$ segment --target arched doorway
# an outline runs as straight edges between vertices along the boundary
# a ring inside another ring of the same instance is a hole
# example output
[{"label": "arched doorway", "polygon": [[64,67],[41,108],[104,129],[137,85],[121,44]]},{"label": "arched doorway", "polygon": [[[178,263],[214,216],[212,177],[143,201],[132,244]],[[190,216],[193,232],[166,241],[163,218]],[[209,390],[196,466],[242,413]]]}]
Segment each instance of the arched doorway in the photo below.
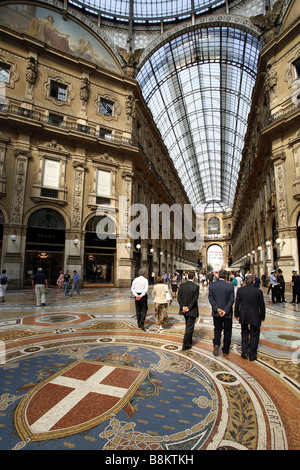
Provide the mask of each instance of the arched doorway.
[{"label": "arched doorway", "polygon": [[55,285],[60,271],[63,271],[64,267],[65,228],[65,222],[61,214],[52,209],[46,208],[36,211],[28,218],[26,244],[25,281],[25,286],[31,286],[32,277],[40,266],[47,277],[49,285]]},{"label": "arched doorway", "polygon": [[109,237],[108,235],[115,234],[115,223],[111,220],[110,228],[105,225],[102,234],[106,234],[108,236],[99,238],[98,234],[100,222],[107,218],[104,216],[94,216],[86,223],[84,262],[84,281],[86,285],[89,284],[95,285],[100,284],[105,284],[114,285],[115,279],[115,264],[116,242],[116,237]]},{"label": "arched doorway", "polygon": [[207,266],[211,266],[213,269],[213,271],[218,271],[222,268],[223,264],[223,250],[221,246],[215,244],[208,246],[207,253]]}]

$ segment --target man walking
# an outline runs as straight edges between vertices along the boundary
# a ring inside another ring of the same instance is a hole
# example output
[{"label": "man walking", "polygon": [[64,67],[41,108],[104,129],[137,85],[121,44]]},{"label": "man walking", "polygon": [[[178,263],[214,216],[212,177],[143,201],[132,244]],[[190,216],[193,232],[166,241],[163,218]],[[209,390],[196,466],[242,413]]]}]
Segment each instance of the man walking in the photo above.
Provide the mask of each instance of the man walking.
[{"label": "man walking", "polygon": [[196,319],[199,315],[198,306],[199,289],[199,285],[194,283],[194,274],[189,271],[187,282],[181,284],[178,293],[178,301],[180,308],[179,314],[184,315],[186,328],[184,337],[183,342],[182,351],[186,350],[191,349],[192,345],[192,338]]},{"label": "man walking", "polygon": [[42,268],[38,268],[37,272],[34,276],[34,277],[32,281],[32,286],[35,290],[36,298],[36,302],[38,307],[47,305],[46,304],[46,293],[45,289],[47,288],[47,280],[46,275],[42,272]]},{"label": "man walking", "polygon": [[148,298],[147,294],[148,290],[148,280],[144,276],[145,272],[145,268],[140,268],[138,272],[138,276],[132,281],[131,291],[135,298],[135,302],[136,312],[138,327],[145,331],[144,325],[147,313],[148,307]]},{"label": "man walking", "polygon": [[234,286],[230,283],[226,282],[227,272],[226,270],[220,270],[217,281],[209,284],[209,292],[208,299],[212,307],[212,313],[214,325],[213,354],[218,357],[221,340],[222,329],[224,331],[223,346],[222,350],[223,354],[228,356],[231,342],[232,328],[232,317],[233,311],[232,307],[234,303]]},{"label": "man walking", "polygon": [[75,269],[73,272],[73,282],[71,291],[69,295],[72,296],[75,288],[76,286],[77,294],[80,295],[80,276]]},{"label": "man walking", "polygon": [[253,286],[253,277],[249,275],[246,279],[246,285],[240,288],[237,293],[235,305],[235,316],[241,325],[242,349],[241,357],[253,361],[257,359],[257,351],[259,339],[261,322],[265,319],[265,304],[262,291]]}]

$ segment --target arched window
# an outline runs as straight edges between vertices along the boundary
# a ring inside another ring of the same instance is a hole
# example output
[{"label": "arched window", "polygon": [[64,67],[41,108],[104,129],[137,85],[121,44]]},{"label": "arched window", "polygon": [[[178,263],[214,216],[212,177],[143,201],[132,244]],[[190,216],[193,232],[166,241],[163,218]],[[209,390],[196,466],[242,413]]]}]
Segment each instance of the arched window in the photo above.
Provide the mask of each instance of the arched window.
[{"label": "arched window", "polygon": [[87,222],[86,227],[86,232],[95,232],[99,231],[100,233],[107,234],[107,236],[111,235],[116,233],[116,230],[115,223],[112,218],[111,218],[107,216],[94,216]]},{"label": "arched window", "polygon": [[35,227],[56,229],[61,230],[65,230],[65,222],[61,214],[56,211],[52,209],[44,208],[46,209],[41,209],[34,212],[29,218],[28,223],[28,227]]},{"label": "arched window", "polygon": [[220,234],[220,220],[216,217],[211,217],[208,221],[208,234]]}]

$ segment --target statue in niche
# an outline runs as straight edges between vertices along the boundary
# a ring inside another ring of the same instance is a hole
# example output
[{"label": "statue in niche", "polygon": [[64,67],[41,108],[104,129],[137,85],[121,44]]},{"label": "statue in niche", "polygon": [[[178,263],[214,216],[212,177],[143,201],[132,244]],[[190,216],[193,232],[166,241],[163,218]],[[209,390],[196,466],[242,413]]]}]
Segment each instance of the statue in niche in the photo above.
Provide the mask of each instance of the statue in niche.
[{"label": "statue in niche", "polygon": [[85,77],[85,78],[82,79],[82,83],[80,89],[80,99],[85,102],[88,100],[89,96],[89,90],[90,86],[89,79]]},{"label": "statue in niche", "polygon": [[35,83],[37,76],[37,62],[35,58],[31,56],[28,60],[28,64],[26,68],[26,81],[31,85],[33,85]]},{"label": "statue in niche", "polygon": [[266,69],[267,69],[266,75],[265,78],[265,85],[267,92],[271,92],[275,93],[277,82],[277,72],[276,65],[274,64],[268,64]]},{"label": "statue in niche", "polygon": [[250,21],[256,26],[263,30],[264,43],[266,44],[274,38],[276,33],[275,24],[276,21],[281,12],[285,0],[277,0],[274,5],[272,10],[266,7],[266,12],[264,16],[262,14],[250,17]]},{"label": "statue in niche", "polygon": [[134,118],[135,117],[135,113],[136,101],[137,101],[132,95],[128,95],[126,98],[125,105],[126,111],[126,115],[130,116]]}]

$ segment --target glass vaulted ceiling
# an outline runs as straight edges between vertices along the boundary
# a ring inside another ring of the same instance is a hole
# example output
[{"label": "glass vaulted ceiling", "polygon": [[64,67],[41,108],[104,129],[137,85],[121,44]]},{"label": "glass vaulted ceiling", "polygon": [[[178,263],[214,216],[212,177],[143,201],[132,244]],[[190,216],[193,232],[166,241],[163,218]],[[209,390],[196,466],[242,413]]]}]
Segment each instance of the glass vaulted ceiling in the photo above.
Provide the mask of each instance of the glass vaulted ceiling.
[{"label": "glass vaulted ceiling", "polygon": [[137,77],[146,101],[152,112],[155,120],[192,204],[196,208],[201,208],[208,212],[216,212],[225,211],[232,207],[238,175],[248,114],[250,109],[252,88],[255,80],[258,55],[261,46],[257,39],[246,32],[229,27],[209,27],[190,31],[170,41],[155,52],[143,66]]},{"label": "glass vaulted ceiling", "polygon": [[[143,65],[137,76],[145,99],[149,106],[193,206],[208,212],[224,211],[231,208],[233,204],[249,110],[252,90],[255,80],[258,55],[261,45],[258,40],[249,33],[229,27],[204,27],[182,34],[157,50]],[[170,21],[211,11],[225,4],[224,0],[70,0],[70,3],[78,4],[109,18],[136,23],[144,23],[146,28],[148,22]]]}]

